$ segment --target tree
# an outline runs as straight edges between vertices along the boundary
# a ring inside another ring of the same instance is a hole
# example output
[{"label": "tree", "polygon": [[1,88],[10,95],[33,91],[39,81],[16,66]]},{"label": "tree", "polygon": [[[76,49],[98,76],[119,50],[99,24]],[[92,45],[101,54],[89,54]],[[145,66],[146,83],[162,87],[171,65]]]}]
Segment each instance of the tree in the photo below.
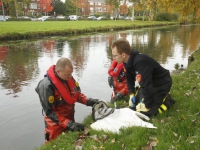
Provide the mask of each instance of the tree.
[{"label": "tree", "polygon": [[134,7],[135,3],[139,3],[141,1],[139,0],[130,0],[131,3],[132,1],[132,22],[134,19],[134,15],[135,17],[134,12]]},{"label": "tree", "polygon": [[[179,20],[183,22],[190,21],[194,23],[200,22],[200,5],[199,0],[167,0],[157,0],[158,2],[158,8],[162,10],[165,8],[164,11],[171,13],[178,13],[180,15]],[[148,1],[152,1],[154,0],[150,0]]]},{"label": "tree", "polygon": [[65,3],[66,11],[66,15],[69,15],[77,13],[76,12],[77,7],[76,7],[74,3],[71,2],[71,0],[66,0]]},{"label": "tree", "polygon": [[1,0],[0,4],[2,7],[3,17],[4,21],[6,21],[5,18],[5,14],[4,7],[3,0]]},{"label": "tree", "polygon": [[52,0],[40,0],[41,6],[42,13],[43,12],[45,12],[45,15],[49,13],[48,12],[52,11],[53,7],[51,6]]},{"label": "tree", "polygon": [[105,0],[105,2],[106,4],[111,6],[113,16],[114,14],[116,19],[119,12],[120,0]]},{"label": "tree", "polygon": [[65,14],[66,10],[65,4],[60,0],[53,0],[51,4],[51,5],[53,8],[52,12],[56,12],[56,14]]}]

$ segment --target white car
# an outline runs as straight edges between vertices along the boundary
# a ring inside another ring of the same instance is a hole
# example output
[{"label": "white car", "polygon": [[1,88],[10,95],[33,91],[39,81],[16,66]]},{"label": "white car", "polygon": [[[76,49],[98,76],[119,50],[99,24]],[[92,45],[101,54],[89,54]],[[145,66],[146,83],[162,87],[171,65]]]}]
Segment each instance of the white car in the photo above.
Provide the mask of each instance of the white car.
[{"label": "white car", "polygon": [[43,16],[37,19],[40,21],[44,21],[50,17],[51,16]]},{"label": "white car", "polygon": [[[0,21],[4,21],[4,16],[2,15],[0,15]],[[8,16],[5,16],[5,20],[7,20],[12,17]]]},{"label": "white car", "polygon": [[96,16],[89,16],[88,19],[92,19]]},{"label": "white car", "polygon": [[68,18],[71,20],[75,21],[78,20],[78,16],[76,15],[70,15]]},{"label": "white car", "polygon": [[104,16],[100,16],[96,19],[99,20],[100,20],[107,17]]}]

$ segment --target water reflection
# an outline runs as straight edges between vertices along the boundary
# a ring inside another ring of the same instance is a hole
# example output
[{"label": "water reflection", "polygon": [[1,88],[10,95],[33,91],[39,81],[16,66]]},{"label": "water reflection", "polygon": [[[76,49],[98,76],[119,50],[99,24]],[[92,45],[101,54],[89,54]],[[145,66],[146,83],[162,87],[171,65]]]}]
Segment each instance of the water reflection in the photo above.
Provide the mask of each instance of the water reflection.
[{"label": "water reflection", "polygon": [[8,94],[13,94],[16,96],[15,94],[21,91],[22,87],[26,85],[27,85],[26,81],[31,80],[35,77],[37,76],[39,70],[37,62],[38,56],[39,51],[33,46],[36,44],[30,44],[26,43],[28,44],[18,45],[17,47],[9,46],[3,46],[0,48],[1,60],[1,65],[0,82],[2,87],[6,89],[10,89]]},{"label": "water reflection", "polygon": [[[43,77],[50,65],[55,64],[58,59],[62,57],[68,57],[72,62],[74,67],[74,71],[73,75],[80,84],[83,93],[90,97],[109,100],[112,90],[108,85],[107,80],[108,75],[107,71],[112,61],[111,46],[114,41],[120,37],[125,37],[130,43],[133,48],[154,58],[166,68],[172,71],[176,63],[183,64],[184,67],[187,67],[187,57],[194,51],[200,47],[200,26],[172,26],[174,27],[150,28],[108,33],[76,37],[72,37],[55,39],[54,38],[35,41],[24,41],[16,43],[11,43],[0,46],[0,78],[1,98],[0,112],[2,121],[0,123],[1,128],[0,143],[0,149],[12,149],[11,146],[16,148],[14,150],[21,149],[28,150],[40,145],[44,142],[43,135],[43,118],[41,114],[41,108],[38,97],[34,91],[37,84]],[[91,112],[91,108],[86,108],[77,104],[76,108],[76,120],[80,121]],[[22,126],[23,121],[23,128],[18,130],[10,130],[14,124],[19,127]],[[11,119],[13,123],[9,123]],[[33,140],[29,140],[31,136]],[[17,100],[17,103],[13,100]]]}]

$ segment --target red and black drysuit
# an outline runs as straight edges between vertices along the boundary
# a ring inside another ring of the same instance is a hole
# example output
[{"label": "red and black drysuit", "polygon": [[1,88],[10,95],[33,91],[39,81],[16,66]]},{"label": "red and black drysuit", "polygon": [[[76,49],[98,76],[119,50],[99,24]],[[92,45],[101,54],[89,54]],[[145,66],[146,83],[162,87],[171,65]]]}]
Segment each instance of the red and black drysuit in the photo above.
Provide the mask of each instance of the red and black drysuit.
[{"label": "red and black drysuit", "polygon": [[124,64],[122,63],[119,64],[115,61],[117,60],[113,60],[111,65],[108,71],[108,73],[112,78],[113,76],[113,92],[111,96],[111,100],[117,93],[121,93],[124,97],[125,96],[128,94],[128,88],[126,83],[125,72]]},{"label": "red and black drysuit", "polygon": [[74,103],[77,102],[81,103],[86,105],[87,101],[87,97],[83,94],[81,92],[77,82],[76,82],[72,76],[69,80],[65,81],[58,77],[55,72],[55,64],[48,69],[47,73],[44,78],[44,79],[41,80],[36,88],[36,92],[38,93],[40,100],[42,106],[45,113],[44,117],[45,125],[45,143],[54,139],[61,133],[65,131],[66,131],[68,123],[71,121],[74,121]]},{"label": "red and black drysuit", "polygon": [[130,93],[136,93],[135,83],[135,79],[137,79],[139,83],[140,87],[138,93],[136,97],[136,103],[138,103],[143,99],[146,108],[151,108],[149,111],[145,112],[140,112],[148,116],[155,115],[159,112],[170,108],[170,104],[171,106],[175,101],[171,98],[169,94],[168,94],[172,85],[172,79],[171,79],[169,71],[165,69],[156,61],[152,58],[144,54],[142,54],[135,50],[134,49],[131,53],[127,63],[124,63],[126,70],[126,76],[128,88]]}]

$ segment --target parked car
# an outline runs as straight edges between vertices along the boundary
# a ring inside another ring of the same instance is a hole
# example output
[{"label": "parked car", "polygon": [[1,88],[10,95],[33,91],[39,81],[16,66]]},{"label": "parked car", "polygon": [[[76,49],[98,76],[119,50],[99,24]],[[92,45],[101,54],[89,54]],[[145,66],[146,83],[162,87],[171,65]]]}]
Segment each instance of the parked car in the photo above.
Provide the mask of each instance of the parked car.
[{"label": "parked car", "polygon": [[88,16],[88,19],[92,19],[96,16],[91,15],[93,16]]},{"label": "parked car", "polygon": [[87,17],[89,18],[87,19],[96,20],[98,19],[94,16],[90,16],[91,17]]},{"label": "parked car", "polygon": [[[2,15],[0,15],[0,21],[4,21],[4,16]],[[5,20],[7,20],[12,17],[8,16],[5,16]]]},{"label": "parked car", "polygon": [[100,16],[96,19],[98,20],[102,20],[102,19],[107,17],[104,16]]},{"label": "parked car", "polygon": [[115,16],[111,16],[110,19],[113,20],[117,20],[119,19]]},{"label": "parked car", "polygon": [[82,16],[78,16],[78,19],[82,19],[83,17]]},{"label": "parked car", "polygon": [[128,17],[123,17],[124,20],[132,20],[132,17],[130,17],[126,16]]},{"label": "parked car", "polygon": [[38,18],[31,18],[31,21],[38,21]]},{"label": "parked car", "polygon": [[37,19],[40,21],[44,21],[50,17],[51,16],[43,16]]},{"label": "parked car", "polygon": [[70,15],[68,18],[71,20],[75,21],[78,20],[78,16],[76,15]]},{"label": "parked car", "polygon": [[55,18],[60,19],[65,19],[65,16],[58,16]]}]

